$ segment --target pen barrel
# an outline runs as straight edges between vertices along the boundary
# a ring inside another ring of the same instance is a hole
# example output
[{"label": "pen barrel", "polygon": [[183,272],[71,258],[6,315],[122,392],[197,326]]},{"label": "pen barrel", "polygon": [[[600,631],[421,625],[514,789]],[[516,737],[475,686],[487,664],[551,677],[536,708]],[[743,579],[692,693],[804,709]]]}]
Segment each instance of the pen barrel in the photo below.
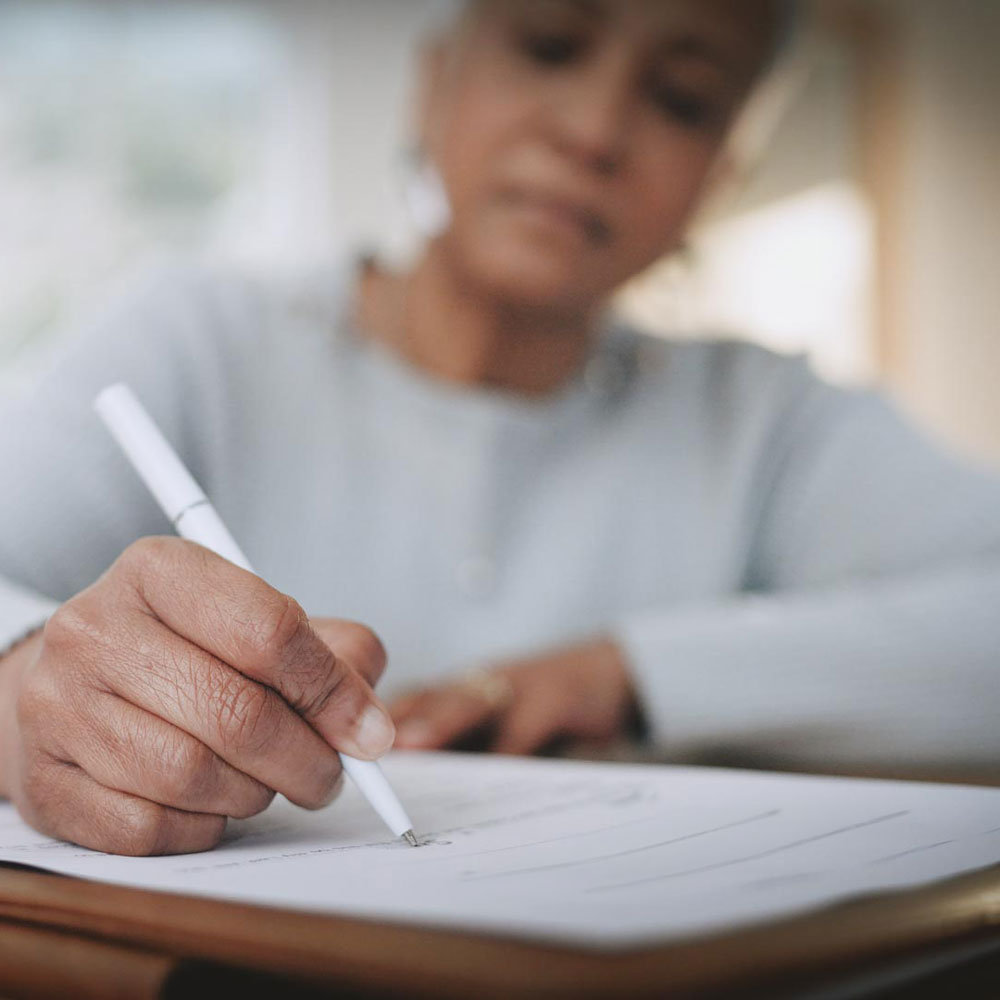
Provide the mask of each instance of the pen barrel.
[{"label": "pen barrel", "polygon": [[175,522],[179,514],[205,499],[205,495],[158,427],[127,385],[119,383],[104,389],[94,401],[94,408],[112,436],[169,520]]},{"label": "pen barrel", "polygon": [[412,828],[412,824],[386,778],[379,764],[374,761],[363,761],[341,753],[341,759],[344,770],[361,790],[371,805],[396,836],[401,836]]},{"label": "pen barrel", "polygon": [[215,510],[207,501],[202,501],[181,512],[174,522],[175,529],[183,538],[197,543],[209,549],[243,569],[254,572],[250,564]]}]

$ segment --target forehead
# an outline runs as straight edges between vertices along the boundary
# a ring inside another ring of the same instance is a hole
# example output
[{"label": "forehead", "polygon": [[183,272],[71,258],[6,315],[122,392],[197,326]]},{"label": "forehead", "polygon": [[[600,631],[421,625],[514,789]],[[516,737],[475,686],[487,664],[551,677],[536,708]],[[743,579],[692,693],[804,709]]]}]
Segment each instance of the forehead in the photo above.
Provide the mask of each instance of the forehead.
[{"label": "forehead", "polygon": [[780,0],[480,0],[471,7],[485,15],[514,16],[540,21],[551,18],[627,37],[651,51],[685,44],[719,56],[738,70],[752,74],[765,62],[773,47],[780,25]]}]

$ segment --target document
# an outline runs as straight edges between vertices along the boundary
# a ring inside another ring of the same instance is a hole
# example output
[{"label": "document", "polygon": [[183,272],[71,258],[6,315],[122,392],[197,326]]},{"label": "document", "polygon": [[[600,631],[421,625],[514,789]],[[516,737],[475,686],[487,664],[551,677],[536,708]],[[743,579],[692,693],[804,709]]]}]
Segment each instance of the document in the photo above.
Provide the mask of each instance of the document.
[{"label": "document", "polygon": [[664,766],[606,764],[448,754],[392,754],[383,761],[387,775],[407,807],[422,845],[416,849],[394,838],[350,785],[338,801],[318,813],[303,811],[281,800],[255,819],[231,822],[222,846],[208,853],[160,858],[124,858],[105,855],[43,838],[21,822],[12,806],[0,804],[0,860],[131,886],[340,914],[471,930],[601,948],[619,948],[678,939],[790,915],[861,894],[911,887],[1000,863],[1000,789]]}]

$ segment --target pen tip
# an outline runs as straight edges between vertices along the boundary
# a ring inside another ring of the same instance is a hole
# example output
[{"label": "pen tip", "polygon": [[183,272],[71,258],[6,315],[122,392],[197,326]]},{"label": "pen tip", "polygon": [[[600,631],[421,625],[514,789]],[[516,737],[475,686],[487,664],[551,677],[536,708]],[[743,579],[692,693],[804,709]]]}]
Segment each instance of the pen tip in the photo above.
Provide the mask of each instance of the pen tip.
[{"label": "pen tip", "polygon": [[412,829],[404,832],[402,837],[410,846],[415,847],[421,846]]}]

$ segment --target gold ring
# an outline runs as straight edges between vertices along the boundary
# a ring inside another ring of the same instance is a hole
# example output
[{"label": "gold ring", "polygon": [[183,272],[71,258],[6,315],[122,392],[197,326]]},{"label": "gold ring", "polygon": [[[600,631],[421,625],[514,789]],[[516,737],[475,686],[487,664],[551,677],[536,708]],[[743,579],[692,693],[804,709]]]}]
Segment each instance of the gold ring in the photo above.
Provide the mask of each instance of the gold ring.
[{"label": "gold ring", "polygon": [[481,667],[477,667],[466,671],[459,676],[458,684],[462,689],[486,702],[493,711],[501,711],[513,701],[514,691],[512,683],[505,675],[497,671]]}]

